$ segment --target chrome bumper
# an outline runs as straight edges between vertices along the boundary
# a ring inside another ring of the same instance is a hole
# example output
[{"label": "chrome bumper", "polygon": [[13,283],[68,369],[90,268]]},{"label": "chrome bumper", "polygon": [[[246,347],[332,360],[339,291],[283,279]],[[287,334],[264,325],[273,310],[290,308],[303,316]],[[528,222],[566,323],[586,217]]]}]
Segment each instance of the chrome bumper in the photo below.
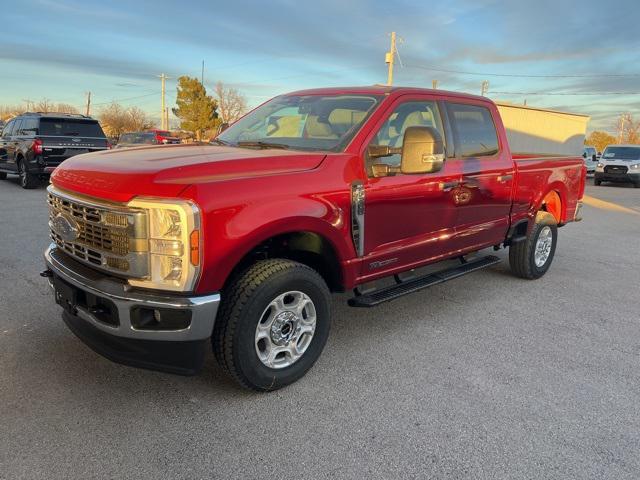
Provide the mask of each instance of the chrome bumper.
[{"label": "chrome bumper", "polygon": [[[220,295],[216,293],[211,295],[187,297],[181,296],[173,296],[163,293],[149,293],[138,290],[133,290],[123,281],[108,277],[79,263],[63,253],[59,252],[55,244],[50,244],[44,255],[48,270],[60,279],[82,291],[111,302],[116,307],[118,315],[118,325],[113,325],[102,321],[87,309],[80,306],[75,307],[75,315],[102,332],[124,338],[144,340],[173,341],[190,341],[206,339],[211,336],[220,301]],[[189,327],[178,330],[164,330],[136,329],[132,324],[132,310],[135,306],[150,309],[188,310],[192,313]],[[53,278],[49,277],[49,284],[54,288]]]}]

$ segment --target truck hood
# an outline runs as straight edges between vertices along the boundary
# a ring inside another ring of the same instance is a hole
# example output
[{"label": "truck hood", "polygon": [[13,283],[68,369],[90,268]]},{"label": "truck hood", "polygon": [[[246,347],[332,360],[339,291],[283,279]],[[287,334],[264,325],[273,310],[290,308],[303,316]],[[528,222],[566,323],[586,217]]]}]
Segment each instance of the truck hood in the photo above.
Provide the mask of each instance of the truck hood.
[{"label": "truck hood", "polygon": [[56,187],[90,196],[118,202],[126,202],[137,196],[176,197],[191,184],[227,181],[259,176],[284,174],[316,168],[325,159],[326,154],[270,149],[261,150],[211,145],[165,145],[112,150],[76,156],[64,161],[52,174],[51,181]]}]

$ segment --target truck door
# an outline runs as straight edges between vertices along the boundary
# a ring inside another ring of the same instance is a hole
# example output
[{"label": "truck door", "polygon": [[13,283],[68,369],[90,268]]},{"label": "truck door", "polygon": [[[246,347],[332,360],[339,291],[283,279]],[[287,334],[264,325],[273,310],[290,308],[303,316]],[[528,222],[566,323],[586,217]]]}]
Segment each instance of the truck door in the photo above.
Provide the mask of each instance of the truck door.
[{"label": "truck door", "polygon": [[9,166],[9,153],[11,149],[13,139],[12,138],[12,132],[15,126],[16,120],[10,120],[5,126],[2,132],[0,139],[0,169],[5,170],[14,170],[13,166]]},{"label": "truck door", "polygon": [[498,115],[497,110],[488,104],[459,103],[447,102],[447,109],[455,143],[455,157],[461,160],[462,178],[460,186],[455,190],[457,243],[464,248],[478,248],[501,243],[504,239],[508,229],[512,197],[514,166],[509,150],[499,139],[493,115]]},{"label": "truck door", "polygon": [[364,184],[364,218],[362,251],[358,253],[364,260],[361,273],[363,277],[374,277],[401,267],[405,269],[446,254],[453,247],[449,240],[454,236],[456,215],[453,200],[453,190],[461,179],[460,162],[446,160],[441,171],[435,173],[410,175],[398,173],[380,177],[374,176],[372,164],[381,163],[398,167],[402,156],[398,154],[372,159],[367,152],[371,145],[387,145],[395,148],[402,147],[405,130],[412,126],[427,126],[435,128],[442,136],[446,147],[449,143],[444,126],[440,104],[433,97],[413,95],[401,97],[389,107],[386,114],[373,129],[366,143],[364,154],[367,178]]}]

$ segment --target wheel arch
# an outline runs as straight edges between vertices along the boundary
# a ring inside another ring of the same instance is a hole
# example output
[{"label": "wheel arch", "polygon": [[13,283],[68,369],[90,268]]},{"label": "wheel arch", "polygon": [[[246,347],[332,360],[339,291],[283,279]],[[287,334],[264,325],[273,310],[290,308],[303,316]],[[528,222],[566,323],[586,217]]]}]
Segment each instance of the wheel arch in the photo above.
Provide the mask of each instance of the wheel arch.
[{"label": "wheel arch", "polygon": [[249,248],[245,248],[244,252],[226,277],[224,284],[226,286],[235,275],[249,266],[259,260],[274,258],[284,258],[302,263],[317,271],[323,278],[331,291],[343,291],[344,280],[338,250],[328,237],[316,231],[305,229],[301,230],[293,230],[272,234],[253,243]]}]

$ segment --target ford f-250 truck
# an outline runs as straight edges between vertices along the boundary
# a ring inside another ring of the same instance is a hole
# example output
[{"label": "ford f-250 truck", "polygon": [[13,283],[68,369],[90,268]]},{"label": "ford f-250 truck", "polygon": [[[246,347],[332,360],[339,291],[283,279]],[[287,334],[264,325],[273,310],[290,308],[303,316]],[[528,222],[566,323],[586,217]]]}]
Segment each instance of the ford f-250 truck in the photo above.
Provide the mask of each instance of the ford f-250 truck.
[{"label": "ford f-250 truck", "polygon": [[[330,326],[330,291],[355,291],[350,306],[369,307],[494,264],[500,260],[492,255],[468,255],[487,248],[508,247],[511,268],[517,276],[536,280],[549,269],[557,244],[557,228],[579,218],[586,173],[582,158],[511,154],[496,106],[486,98],[426,89],[375,87],[309,90],[279,96],[255,109],[223,132],[209,145],[152,146],[73,156],[54,171],[48,191],[52,243],[45,253],[48,277],[68,327],[96,351],[117,362],[191,375],[201,368],[210,341],[217,361],[240,385],[257,390],[274,390],[297,380],[311,368],[326,343]],[[459,263],[425,275],[412,274],[415,269],[447,259],[460,259]],[[384,278],[392,284],[376,288],[376,281]]]}]

